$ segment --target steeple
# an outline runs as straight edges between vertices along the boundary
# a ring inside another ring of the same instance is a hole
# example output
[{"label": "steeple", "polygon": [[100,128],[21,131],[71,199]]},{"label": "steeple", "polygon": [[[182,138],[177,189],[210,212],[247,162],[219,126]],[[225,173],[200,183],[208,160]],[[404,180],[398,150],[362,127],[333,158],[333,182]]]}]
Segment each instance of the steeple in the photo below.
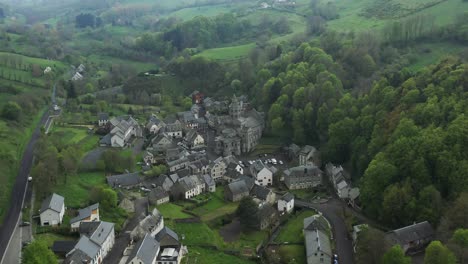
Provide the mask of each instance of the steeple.
[{"label": "steeple", "polygon": [[231,103],[229,107],[229,113],[231,117],[231,118],[236,119],[240,118],[242,111],[242,102],[239,101],[235,95],[234,94]]}]

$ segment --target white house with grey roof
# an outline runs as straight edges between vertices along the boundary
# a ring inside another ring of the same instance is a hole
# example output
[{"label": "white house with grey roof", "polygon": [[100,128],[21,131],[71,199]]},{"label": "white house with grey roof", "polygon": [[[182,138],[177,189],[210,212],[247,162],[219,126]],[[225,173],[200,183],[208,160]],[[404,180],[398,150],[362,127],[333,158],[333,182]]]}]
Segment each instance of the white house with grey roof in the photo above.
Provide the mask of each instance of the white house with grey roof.
[{"label": "white house with grey roof", "polygon": [[44,200],[41,207],[40,214],[40,222],[41,226],[52,226],[61,225],[65,211],[64,197],[54,193]]},{"label": "white house with grey roof", "polygon": [[303,228],[306,250],[307,264],[320,264],[331,263],[332,253],[330,238],[327,236],[330,231],[330,227],[326,219],[319,215],[315,215],[304,219],[304,230]]},{"label": "white house with grey roof", "polygon": [[66,259],[64,263],[79,263],[100,264],[112,248],[114,244],[115,240],[114,224],[107,222],[102,221],[98,222],[83,222],[80,224],[79,231],[81,236],[79,240],[72,251],[71,251],[66,255]]},{"label": "white house with grey roof", "polygon": [[255,161],[250,167],[250,171],[251,175],[255,178],[255,183],[261,186],[271,186],[273,183],[273,173],[277,170],[272,167],[270,167],[265,164],[261,161]]},{"label": "white house with grey roof", "polygon": [[277,207],[279,212],[283,212],[290,213],[293,211],[294,207],[294,195],[290,193],[285,193],[279,200],[278,198]]},{"label": "white house with grey roof", "polygon": [[81,209],[78,210],[78,215],[70,220],[71,228],[73,230],[78,230],[79,226],[80,226],[81,222],[85,222],[100,221],[99,207],[99,203],[97,203],[92,205],[85,208]]},{"label": "white house with grey roof", "polygon": [[156,259],[159,253],[160,247],[159,242],[154,239],[151,235],[147,233],[135,246],[127,260],[126,264],[156,264]]},{"label": "white house with grey roof", "polygon": [[161,120],[155,115],[153,113],[148,119],[146,126],[147,131],[151,134],[157,134],[161,129],[165,127],[165,123]]}]

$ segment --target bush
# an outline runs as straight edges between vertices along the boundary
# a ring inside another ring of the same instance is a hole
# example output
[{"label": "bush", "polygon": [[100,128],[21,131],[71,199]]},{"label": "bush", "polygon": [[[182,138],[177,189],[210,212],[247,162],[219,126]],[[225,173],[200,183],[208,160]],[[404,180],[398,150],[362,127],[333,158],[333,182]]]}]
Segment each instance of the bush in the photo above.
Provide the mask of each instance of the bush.
[{"label": "bush", "polygon": [[10,101],[6,104],[5,104],[2,110],[2,117],[9,120],[13,120],[15,121],[19,120],[20,117],[22,112],[22,108],[15,102]]}]

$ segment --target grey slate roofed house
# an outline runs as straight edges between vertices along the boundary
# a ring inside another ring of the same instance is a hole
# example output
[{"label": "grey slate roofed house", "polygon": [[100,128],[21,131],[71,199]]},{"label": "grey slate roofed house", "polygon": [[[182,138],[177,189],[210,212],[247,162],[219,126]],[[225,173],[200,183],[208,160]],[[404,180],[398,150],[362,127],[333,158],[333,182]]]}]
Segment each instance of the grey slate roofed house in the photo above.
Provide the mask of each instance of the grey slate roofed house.
[{"label": "grey slate roofed house", "polygon": [[130,234],[130,238],[133,240],[138,240],[143,238],[146,234],[151,234],[149,235],[153,237],[158,233],[164,228],[164,218],[160,212],[155,208],[152,212],[140,221],[136,227],[132,230]]},{"label": "grey slate roofed house", "polygon": [[129,188],[138,187],[142,182],[139,172],[135,172],[133,173],[129,173],[117,175],[114,175],[106,177],[108,185],[113,188]]},{"label": "grey slate roofed house", "polygon": [[75,246],[77,243],[77,241],[54,241],[53,246],[52,244],[51,250],[56,254],[64,258],[65,258],[66,254],[72,250]]},{"label": "grey slate roofed house", "polygon": [[[75,246],[74,249],[67,254],[65,262],[70,264],[79,263],[102,263],[102,261],[113,246],[115,241],[114,224],[107,222],[102,221],[98,222],[82,222],[79,229],[81,237]],[[87,261],[85,262],[75,262],[77,261]]]},{"label": "grey slate roofed house", "polygon": [[398,229],[392,231],[386,234],[386,238],[393,244],[399,244],[403,249],[406,254],[413,254],[422,251],[434,238],[435,234],[434,230],[427,220],[423,222],[418,223]]},{"label": "grey slate roofed house", "polygon": [[225,199],[234,202],[240,201],[243,197],[249,196],[250,190],[250,189],[244,180],[238,180],[228,184],[225,188]]},{"label": "grey slate roofed house", "polygon": [[48,197],[48,198],[44,200],[41,206],[40,213],[42,213],[47,210],[50,209],[56,212],[60,213],[61,210],[64,205],[64,197],[59,195],[55,193],[54,193]]},{"label": "grey slate roofed house", "polygon": [[328,225],[322,216],[315,215],[304,219],[304,230],[303,228],[306,250],[307,264],[331,263],[332,253],[331,244],[326,229],[322,229],[323,225]]},{"label": "grey slate roofed house", "polygon": [[300,166],[287,169],[283,173],[284,178],[284,182],[287,187],[292,190],[299,189],[312,188],[318,186],[322,184],[322,176],[323,172],[319,168],[315,166],[311,166]]},{"label": "grey slate roofed house", "polygon": [[150,191],[148,195],[148,199],[151,205],[159,205],[164,203],[169,202],[169,194],[161,187],[157,187]]},{"label": "grey slate roofed house", "polygon": [[70,220],[71,228],[75,229],[79,228],[80,223],[84,221],[99,221],[99,203],[96,203],[85,208],[81,209],[78,210],[78,215]]},{"label": "grey slate roofed house", "polygon": [[212,177],[210,175],[206,174],[205,174],[202,176],[204,181],[206,190],[208,190],[210,192],[215,192],[216,190],[216,184]]},{"label": "grey slate roofed house", "polygon": [[143,239],[140,240],[135,246],[126,263],[129,264],[154,264],[159,253],[159,242],[158,242],[148,234],[146,234]]},{"label": "grey slate roofed house", "polygon": [[54,193],[46,198],[42,203],[40,211],[40,222],[41,226],[45,226],[50,225],[54,226],[62,223],[63,217],[65,212],[65,208],[64,197]]},{"label": "grey slate roofed house", "polygon": [[275,198],[276,196],[274,192],[273,192],[268,188],[262,186],[256,185],[254,185],[251,192],[251,196],[258,199],[262,202],[266,202],[272,204],[275,202]]},{"label": "grey slate roofed house", "polygon": [[158,186],[162,188],[167,192],[171,189],[174,183],[169,177],[170,176],[165,175],[162,175],[158,176],[155,182],[156,186]]},{"label": "grey slate roofed house", "polygon": [[102,126],[106,125],[109,121],[109,117],[108,113],[102,113],[102,112],[98,114],[98,125],[101,126]]},{"label": "grey slate roofed house", "polygon": [[177,234],[171,229],[168,227],[164,227],[160,232],[156,234],[155,239],[159,242],[161,247],[164,246],[180,246],[179,238]]},{"label": "grey slate roofed house", "polygon": [[289,213],[293,211],[294,207],[294,195],[290,193],[287,193],[282,196],[282,197],[278,199],[278,203],[277,205],[278,211],[283,212]]},{"label": "grey slate roofed house", "polygon": [[264,204],[266,205],[261,206],[258,211],[256,216],[257,222],[258,222],[257,227],[259,230],[263,230],[273,225],[277,224],[278,220],[278,214],[276,210],[270,205],[268,204]]}]

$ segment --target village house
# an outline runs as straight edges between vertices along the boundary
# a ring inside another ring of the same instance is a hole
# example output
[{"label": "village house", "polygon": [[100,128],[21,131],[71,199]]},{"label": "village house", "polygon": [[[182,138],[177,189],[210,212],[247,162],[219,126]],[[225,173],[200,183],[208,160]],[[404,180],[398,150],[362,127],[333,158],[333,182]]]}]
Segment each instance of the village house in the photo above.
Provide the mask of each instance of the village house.
[{"label": "village house", "polygon": [[297,145],[293,143],[288,148],[289,154],[289,158],[292,160],[298,160],[299,162],[299,166],[313,166],[320,167],[321,165],[320,153],[319,152],[315,147],[308,145],[307,145],[303,147],[302,148]]},{"label": "village house", "polygon": [[250,194],[251,196],[257,204],[262,204],[266,203],[270,204],[274,204],[276,199],[276,195],[273,191],[268,188],[259,185],[255,185],[252,189]]},{"label": "village house", "polygon": [[292,190],[301,189],[311,188],[316,187],[322,184],[322,171],[318,167],[311,165],[304,166],[300,166],[287,169],[283,172],[284,182],[288,189]]},{"label": "village house", "polygon": [[426,246],[434,239],[435,235],[434,229],[432,227],[427,221],[423,221],[425,222],[416,223],[412,225],[391,231],[386,234],[386,239],[392,244],[399,244],[405,253],[405,254],[410,255],[423,251]]},{"label": "village house", "polygon": [[130,236],[132,240],[137,240],[142,238],[147,234],[151,235],[153,237],[161,231],[164,227],[164,218],[162,214],[155,208],[154,208],[152,212],[142,219],[134,229],[130,232]]},{"label": "village house", "polygon": [[346,179],[345,172],[341,165],[340,166],[336,166],[329,162],[326,166],[326,172],[332,185],[334,188],[338,197],[347,201],[349,205],[356,207],[356,202],[360,194],[359,188],[352,188]]},{"label": "village house", "polygon": [[135,172],[133,173],[129,173],[117,175],[108,176],[106,177],[107,181],[107,184],[112,188],[124,188],[128,189],[140,187],[142,182],[139,172]]},{"label": "village house", "polygon": [[205,174],[200,177],[202,177],[205,184],[205,190],[209,192],[216,192],[216,184],[215,182],[210,175],[206,174]]},{"label": "village house", "polygon": [[172,180],[169,176],[165,175],[159,175],[156,180],[155,185],[162,188],[164,191],[169,192],[174,184],[179,179]]},{"label": "village house", "polygon": [[190,149],[195,149],[200,148],[205,146],[205,141],[203,137],[195,130],[192,129],[187,132],[185,138],[184,136],[184,141],[183,141],[185,146]]},{"label": "village house", "polygon": [[293,211],[294,207],[294,195],[290,193],[286,193],[279,199],[277,204],[278,208],[278,211],[281,212],[291,213]]},{"label": "village house", "polygon": [[173,138],[166,133],[160,133],[151,139],[150,147],[147,149],[151,151],[151,152],[160,154],[166,152],[167,150],[175,147],[175,145],[173,142]]},{"label": "village house", "polygon": [[175,160],[167,162],[167,163],[169,170],[171,173],[182,169],[186,168],[190,163],[189,159],[186,157],[182,157],[182,158]]},{"label": "village house", "polygon": [[156,241],[158,241],[160,245],[159,253],[157,257],[157,264],[180,264],[184,254],[187,252],[187,249],[180,243],[178,235],[174,231],[167,227],[164,227],[155,237]]},{"label": "village house", "polygon": [[328,223],[321,215],[315,215],[304,219],[304,227],[303,231],[304,235],[306,250],[307,264],[312,264],[331,263],[332,255],[332,250],[330,240],[327,234],[329,233],[329,227]]},{"label": "village house", "polygon": [[156,259],[159,253],[160,247],[159,242],[156,241],[150,234],[146,234],[143,239],[142,239],[136,244],[127,260],[126,264],[156,264]]},{"label": "village house", "polygon": [[189,199],[198,195],[202,193],[205,189],[205,183],[200,181],[198,177],[194,175],[184,177],[178,180],[174,185],[171,190],[171,194],[174,198],[175,200],[182,199]]},{"label": "village house", "polygon": [[276,210],[269,204],[264,204],[266,205],[261,206],[258,211],[256,216],[257,224],[257,229],[262,230],[274,226],[278,224],[278,214]]},{"label": "village house", "polygon": [[54,193],[44,200],[41,207],[40,212],[40,222],[41,226],[56,226],[62,224],[62,222],[65,211],[64,197]]},{"label": "village house", "polygon": [[81,209],[78,210],[78,215],[70,220],[71,228],[72,232],[78,230],[79,226],[80,226],[81,222],[85,222],[100,221],[99,207],[99,203],[96,203],[85,208]]},{"label": "village house", "polygon": [[220,179],[225,175],[227,166],[223,157],[220,157],[213,161],[213,162],[211,165],[210,174],[212,178],[216,181]]},{"label": "village house", "polygon": [[109,122],[109,117],[108,113],[99,113],[98,116],[98,125],[99,127],[103,127],[107,125]]},{"label": "village house", "polygon": [[147,123],[145,127],[148,133],[153,134],[157,134],[161,129],[165,127],[165,123],[161,120],[155,115],[153,113],[148,119]]},{"label": "village house", "polygon": [[190,164],[188,167],[192,175],[199,175],[208,174],[210,170],[209,162],[208,159],[204,158],[198,160],[196,160],[190,163]]},{"label": "village house", "polygon": [[182,125],[180,121],[173,117],[167,117],[164,121],[164,122],[166,125],[164,128],[164,132],[166,132],[170,137],[175,138],[182,138],[183,136],[183,134]]},{"label": "village house", "polygon": [[198,118],[198,116],[191,111],[187,111],[185,112],[181,112],[177,113],[177,115],[180,121],[183,125],[185,129],[189,129],[191,130],[198,129],[198,125],[199,123],[197,122]]},{"label": "village house", "polygon": [[79,228],[80,238],[74,248],[66,255],[66,259],[64,263],[69,264],[81,263],[100,264],[112,248],[114,244],[115,240],[114,224],[107,222],[102,221],[98,222],[82,222]]},{"label": "village house", "polygon": [[261,161],[256,161],[249,167],[251,175],[255,178],[255,183],[261,186],[271,186],[273,183],[273,175],[276,170],[274,167],[270,167],[265,164]]},{"label": "village house", "polygon": [[238,180],[231,183],[226,186],[225,187],[224,195],[226,200],[233,202],[235,202],[239,201],[243,198],[249,196],[251,188],[250,189],[248,183],[244,180]]},{"label": "village house", "polygon": [[168,203],[170,199],[167,191],[165,191],[163,187],[158,187],[153,189],[149,192],[148,197],[149,203],[152,205],[160,205],[166,203]]},{"label": "village house", "polygon": [[114,118],[110,119],[111,127],[111,131],[105,136],[100,140],[100,145],[103,146],[119,147],[121,148],[125,147],[129,144],[132,137],[142,137],[142,131],[137,121],[130,116],[123,116]]}]

